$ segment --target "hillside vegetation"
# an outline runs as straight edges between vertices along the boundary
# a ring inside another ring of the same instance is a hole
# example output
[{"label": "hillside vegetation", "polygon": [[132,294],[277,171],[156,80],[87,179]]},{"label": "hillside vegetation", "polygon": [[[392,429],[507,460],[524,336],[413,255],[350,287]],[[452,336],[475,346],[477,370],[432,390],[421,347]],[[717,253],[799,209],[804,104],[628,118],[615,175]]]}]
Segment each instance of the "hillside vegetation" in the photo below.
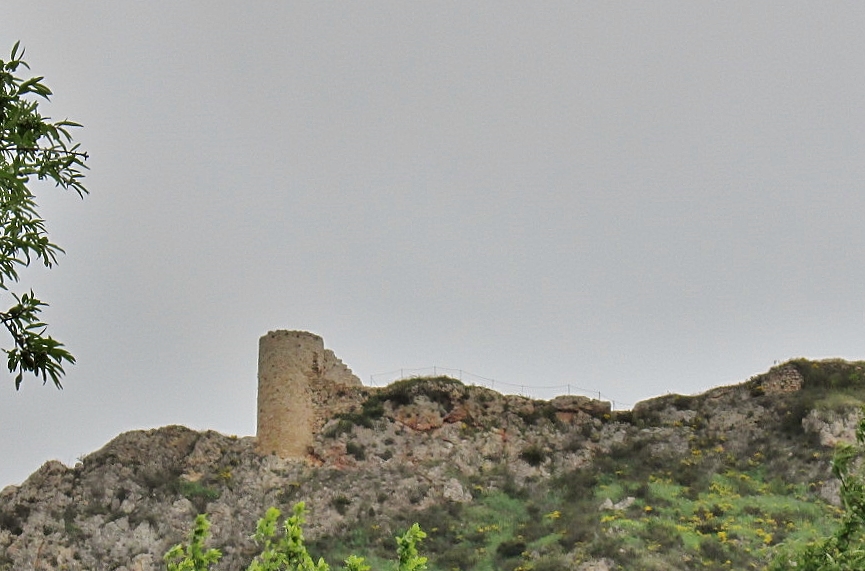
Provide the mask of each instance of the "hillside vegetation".
[{"label": "hillside vegetation", "polygon": [[391,569],[396,536],[417,521],[428,535],[421,548],[432,569],[523,570],[762,569],[778,550],[826,533],[838,518],[838,484],[829,471],[834,444],[852,439],[865,399],[865,362],[793,360],[739,385],[718,388],[698,396],[669,395],[640,403],[631,411],[610,411],[608,404],[567,395],[548,402],[504,395],[447,378],[410,379],[379,390],[367,389],[361,406],[330,420],[316,440],[308,463],[256,455],[252,440],[176,427],[125,433],[72,468],[50,461],[23,484],[0,492],[0,569],[163,569],[162,553],[185,537],[197,513],[207,512],[213,525],[212,543],[224,552],[217,569],[244,569],[259,551],[250,537],[258,519],[272,505],[287,513],[300,500],[308,507],[307,541],[311,554],[338,563],[350,554],[365,556],[374,569]]}]

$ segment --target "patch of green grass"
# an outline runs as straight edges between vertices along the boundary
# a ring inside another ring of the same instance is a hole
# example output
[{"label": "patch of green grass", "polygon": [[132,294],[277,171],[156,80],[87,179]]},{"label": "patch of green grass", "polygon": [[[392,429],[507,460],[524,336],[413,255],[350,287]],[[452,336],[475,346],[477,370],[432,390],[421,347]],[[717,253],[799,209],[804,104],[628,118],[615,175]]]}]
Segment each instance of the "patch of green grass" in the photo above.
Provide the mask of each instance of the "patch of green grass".
[{"label": "patch of green grass", "polygon": [[209,500],[214,500],[220,498],[220,491],[210,488],[198,481],[193,481],[181,480],[178,485],[178,489],[181,495],[182,495],[188,499],[199,498],[203,498]]},{"label": "patch of green grass", "polygon": [[[723,569],[727,560],[735,568],[744,568],[756,561],[768,561],[775,545],[797,530],[797,537],[813,537],[832,522],[833,511],[824,504],[814,502],[812,497],[797,498],[795,492],[805,493],[804,489],[785,490],[785,494],[774,494],[758,472],[752,473],[729,471],[724,474],[715,474],[693,500],[684,496],[682,487],[669,479],[655,478],[649,482],[646,498],[625,511],[606,512],[601,522],[613,536],[621,536],[636,554],[636,559],[642,560],[640,553],[680,552],[696,561],[704,568]],[[640,563],[633,562],[634,568],[643,568]],[[742,481],[749,483],[744,487],[740,485]]]},{"label": "patch of green grass", "polygon": [[834,391],[830,392],[824,397],[818,400],[814,404],[814,408],[818,410],[829,410],[837,413],[861,409],[865,401],[865,389],[848,389],[841,391]]},{"label": "patch of green grass", "polygon": [[199,513],[204,513],[208,503],[219,498],[221,494],[218,490],[209,487],[203,483],[198,481],[189,481],[181,479],[177,481],[177,489],[180,494],[190,501]]},{"label": "patch of green grass", "polygon": [[611,481],[600,482],[594,489],[594,497],[602,501],[608,499],[615,503],[619,501],[625,497],[625,489],[622,482],[615,480],[609,480]]},{"label": "patch of green grass", "polygon": [[648,492],[655,502],[661,501],[667,504],[671,504],[676,501],[679,501],[685,491],[684,487],[669,480],[652,478],[648,484]]},{"label": "patch of green grass", "polygon": [[[520,494],[510,494],[498,485],[505,481],[507,469],[486,475],[485,485],[469,486],[476,500],[466,504],[446,503],[406,514],[393,524],[396,528],[417,520],[429,535],[423,552],[430,557],[430,571],[465,569],[482,571],[548,568],[557,569],[567,562],[607,556],[621,568],[640,570],[682,568],[721,570],[759,568],[771,558],[780,542],[803,542],[824,532],[837,516],[837,511],[818,500],[809,486],[782,481],[759,455],[755,455],[747,471],[717,463],[720,452],[694,450],[683,459],[705,473],[690,487],[677,482],[674,468],[646,475],[642,470],[625,470],[625,459],[594,464],[559,475],[554,484],[524,485]],[[387,553],[391,541],[383,530],[378,537],[365,528],[362,539],[370,542],[367,553]],[[607,499],[616,502],[633,495],[636,499],[627,509],[598,511],[599,504]]]}]

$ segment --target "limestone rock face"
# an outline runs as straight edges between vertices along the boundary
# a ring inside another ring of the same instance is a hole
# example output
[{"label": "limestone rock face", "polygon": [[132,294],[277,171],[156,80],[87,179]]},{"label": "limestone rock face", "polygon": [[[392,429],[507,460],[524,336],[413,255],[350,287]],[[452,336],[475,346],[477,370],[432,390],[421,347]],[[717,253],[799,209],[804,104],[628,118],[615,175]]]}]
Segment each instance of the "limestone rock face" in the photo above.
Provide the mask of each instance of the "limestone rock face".
[{"label": "limestone rock face", "polygon": [[832,448],[842,442],[851,442],[855,441],[857,427],[862,417],[862,410],[854,407],[838,411],[824,410],[811,410],[802,421],[803,426],[807,432],[816,434],[822,446]]},{"label": "limestone rock face", "polygon": [[[19,487],[9,486],[0,493],[0,568],[8,561],[10,569],[88,569],[150,570],[163,569],[162,554],[189,529],[190,517],[206,506],[207,496],[204,491],[213,486],[213,470],[228,469],[232,458],[245,458],[247,462],[232,475],[236,480],[254,482],[261,458],[253,452],[251,438],[237,439],[210,432],[199,433],[178,425],[161,429],[124,433],[74,467],[67,467],[56,461],[46,463]],[[237,505],[235,515],[249,523],[259,517],[257,506]]]},{"label": "limestone rock face", "polygon": [[[0,493],[0,569],[41,569],[151,571],[164,569],[162,556],[170,547],[184,539],[197,513],[211,514],[213,542],[225,552],[217,570],[244,569],[258,550],[250,538],[258,518],[272,505],[288,512],[293,502],[304,500],[311,510],[306,532],[308,539],[348,533],[362,521],[368,521],[370,507],[374,505],[376,525],[396,533],[402,530],[406,510],[421,510],[438,505],[471,503],[479,493],[499,485],[490,479],[483,488],[469,483],[506,465],[518,483],[549,477],[551,465],[574,466],[595,447],[580,424],[558,425],[548,403],[463,385],[450,379],[417,379],[378,389],[354,385],[347,372],[322,349],[319,338],[289,334],[285,336],[299,344],[307,360],[290,366],[318,388],[309,392],[317,414],[303,421],[317,428],[307,434],[301,458],[286,457],[252,437],[238,438],[211,432],[198,432],[179,426],[123,433],[72,468],[55,461],[48,462],[20,486],[9,486]],[[521,456],[524,449],[548,441],[549,459],[542,465],[529,465]],[[264,351],[262,377],[266,379],[270,365],[286,363]],[[294,439],[289,431],[281,438]],[[274,448],[285,444],[277,439]]]},{"label": "limestone rock face", "polygon": [[557,397],[550,401],[550,405],[555,409],[557,417],[564,422],[573,422],[575,419],[589,417],[602,417],[611,413],[611,406],[609,402],[601,401],[582,396],[567,395]]},{"label": "limestone rock face", "polygon": [[[303,381],[312,414],[302,418],[302,451],[286,456],[280,447],[298,436],[290,431],[262,438],[268,427],[259,424],[259,438],[240,438],[175,426],[123,433],[73,467],[50,460],[22,484],[0,490],[0,571],[32,569],[151,571],[164,569],[163,553],[185,538],[197,513],[210,513],[214,544],[225,553],[217,571],[245,569],[259,549],[250,538],[257,520],[271,505],[287,512],[296,501],[305,501],[309,510],[306,539],[327,542],[373,525],[383,538],[393,538],[420,514],[469,507],[496,491],[536,489],[559,484],[578,470],[611,466],[610,458],[655,462],[664,468],[685,466],[697,453],[715,458],[717,471],[727,462],[746,462],[759,456],[789,465],[799,479],[822,483],[825,497],[838,496],[829,471],[830,445],[851,437],[858,415],[822,410],[803,413],[796,392],[760,392],[751,384],[724,387],[696,396],[669,395],[637,404],[633,411],[611,411],[609,404],[569,395],[545,402],[497,392],[446,378],[404,380],[382,388],[365,387],[309,333],[277,332],[269,335],[296,345],[289,356],[281,355],[279,345],[263,350],[261,379],[278,381],[279,367],[288,366]],[[575,550],[561,555],[570,568],[595,571],[619,568],[611,559],[585,560],[586,554]],[[604,503],[599,499],[593,509],[627,510],[627,494]],[[803,442],[813,443],[821,454],[803,453]]]},{"label": "limestone rock face", "polygon": [[406,406],[400,407],[395,414],[395,420],[402,424],[419,431],[428,431],[442,427],[444,423],[443,412],[440,407],[431,402],[427,399],[419,399],[419,401]]}]

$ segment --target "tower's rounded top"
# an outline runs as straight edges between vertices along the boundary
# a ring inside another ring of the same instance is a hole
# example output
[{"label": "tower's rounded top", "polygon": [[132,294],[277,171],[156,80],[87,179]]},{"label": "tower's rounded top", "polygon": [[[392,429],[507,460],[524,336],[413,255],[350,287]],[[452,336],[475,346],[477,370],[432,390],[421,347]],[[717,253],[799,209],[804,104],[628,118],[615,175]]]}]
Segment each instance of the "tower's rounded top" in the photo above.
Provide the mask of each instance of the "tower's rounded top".
[{"label": "tower's rounded top", "polygon": [[273,331],[270,331],[260,339],[273,338],[284,338],[307,339],[318,341],[323,341],[322,337],[316,334],[310,332],[297,330],[277,330]]}]

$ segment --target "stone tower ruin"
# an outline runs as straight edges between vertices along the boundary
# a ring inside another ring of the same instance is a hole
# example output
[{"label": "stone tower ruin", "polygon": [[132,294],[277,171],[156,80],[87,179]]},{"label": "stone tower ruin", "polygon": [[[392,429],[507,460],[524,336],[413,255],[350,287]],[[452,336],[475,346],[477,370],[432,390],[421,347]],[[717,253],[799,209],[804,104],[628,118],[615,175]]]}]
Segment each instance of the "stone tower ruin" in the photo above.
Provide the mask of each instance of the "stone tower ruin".
[{"label": "stone tower ruin", "polygon": [[268,333],[259,340],[257,442],[258,451],[263,454],[275,454],[284,458],[305,458],[312,446],[314,436],[332,412],[327,405],[331,396],[344,393],[351,387],[361,388],[362,383],[332,351],[324,348],[323,338],[310,332],[278,330]]}]

